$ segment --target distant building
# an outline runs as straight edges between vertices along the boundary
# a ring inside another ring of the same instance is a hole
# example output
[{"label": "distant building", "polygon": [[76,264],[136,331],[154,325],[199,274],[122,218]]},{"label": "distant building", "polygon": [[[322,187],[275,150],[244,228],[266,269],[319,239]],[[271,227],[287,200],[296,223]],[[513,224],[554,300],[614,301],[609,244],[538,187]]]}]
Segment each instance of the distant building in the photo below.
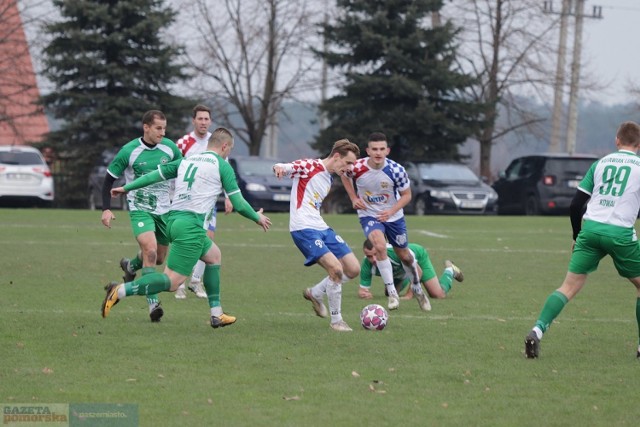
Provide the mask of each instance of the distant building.
[{"label": "distant building", "polygon": [[21,17],[15,0],[3,1],[3,6],[0,12],[0,145],[28,144],[41,141],[49,131],[47,119],[41,107],[35,105],[39,97],[39,92]]}]

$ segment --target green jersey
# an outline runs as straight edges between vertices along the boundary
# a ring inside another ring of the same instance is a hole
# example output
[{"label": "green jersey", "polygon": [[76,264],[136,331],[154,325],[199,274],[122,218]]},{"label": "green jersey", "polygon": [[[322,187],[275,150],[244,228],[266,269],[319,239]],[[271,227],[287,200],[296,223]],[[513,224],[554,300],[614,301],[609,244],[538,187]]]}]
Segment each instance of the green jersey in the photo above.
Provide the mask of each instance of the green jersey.
[{"label": "green jersey", "polygon": [[[160,166],[182,157],[181,153],[176,144],[166,138],[154,147],[148,147],[142,142],[142,138],[136,138],[123,146],[109,166],[107,172],[116,179],[124,174],[126,183],[130,183],[137,178],[154,171]],[[162,181],[150,186],[129,192],[127,196],[128,207],[130,211],[138,210],[160,215],[168,212],[170,207],[171,182]]]},{"label": "green jersey", "polygon": [[[387,244],[387,255],[392,265],[393,279],[395,284],[402,283],[408,276],[404,268],[400,259],[391,245]],[[360,286],[370,287],[373,275],[380,276],[380,273],[376,266],[371,264],[371,262],[365,257],[364,257],[361,268],[360,279]],[[417,254],[425,252],[424,248],[417,244],[409,243],[409,248],[417,259]]]}]

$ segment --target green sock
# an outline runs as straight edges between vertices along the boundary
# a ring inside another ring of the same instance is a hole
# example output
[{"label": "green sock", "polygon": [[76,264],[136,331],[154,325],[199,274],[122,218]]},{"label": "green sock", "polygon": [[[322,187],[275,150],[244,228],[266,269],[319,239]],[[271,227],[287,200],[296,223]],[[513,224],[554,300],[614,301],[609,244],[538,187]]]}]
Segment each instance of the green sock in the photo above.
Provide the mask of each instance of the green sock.
[{"label": "green sock", "polygon": [[[147,295],[147,303],[150,305],[159,303],[159,299],[157,294],[149,294],[151,295]],[[154,267],[145,267],[141,269],[141,275],[144,276],[149,274],[156,273],[156,271]]]},{"label": "green sock", "polygon": [[164,291],[169,291],[171,284],[169,277],[162,273],[152,273],[142,276],[141,278],[125,284],[125,291],[127,296],[134,295],[152,295]]},{"label": "green sock", "polygon": [[452,286],[453,280],[453,273],[445,270],[445,271],[441,276],[439,279],[440,285],[440,287],[444,290],[445,294],[448,294]]},{"label": "green sock", "polygon": [[206,265],[203,276],[203,282],[208,298],[210,308],[221,306],[220,297],[220,264],[217,265]]},{"label": "green sock", "polygon": [[139,270],[142,268],[143,264],[141,259],[139,256],[139,254],[137,254],[134,258],[130,260],[130,267],[134,272]]},{"label": "green sock", "polygon": [[637,298],[636,305],[636,318],[638,326],[639,334],[639,346],[640,344],[640,298]]},{"label": "green sock", "polygon": [[568,302],[568,298],[563,294],[556,290],[547,298],[540,315],[535,325],[540,328],[543,333],[547,331],[553,321],[560,313]]}]

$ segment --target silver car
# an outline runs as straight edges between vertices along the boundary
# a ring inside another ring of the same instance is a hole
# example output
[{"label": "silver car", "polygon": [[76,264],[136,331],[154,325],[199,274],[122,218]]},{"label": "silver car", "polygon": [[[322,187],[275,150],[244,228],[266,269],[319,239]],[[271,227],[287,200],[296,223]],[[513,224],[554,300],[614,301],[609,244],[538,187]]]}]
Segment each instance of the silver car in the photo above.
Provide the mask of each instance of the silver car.
[{"label": "silver car", "polygon": [[54,184],[51,172],[44,158],[39,150],[33,147],[16,145],[12,146],[0,146],[0,201],[1,205],[18,206],[30,206],[34,205],[50,207],[54,199]]}]

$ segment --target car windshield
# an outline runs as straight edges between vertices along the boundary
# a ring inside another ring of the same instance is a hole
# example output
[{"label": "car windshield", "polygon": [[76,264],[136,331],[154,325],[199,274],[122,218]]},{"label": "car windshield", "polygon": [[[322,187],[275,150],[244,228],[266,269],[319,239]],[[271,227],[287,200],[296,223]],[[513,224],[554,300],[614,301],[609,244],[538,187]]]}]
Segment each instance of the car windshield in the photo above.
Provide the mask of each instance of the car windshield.
[{"label": "car windshield", "polygon": [[272,166],[276,163],[274,160],[264,159],[253,159],[249,160],[243,159],[244,160],[237,159],[237,167],[239,172],[247,176],[269,176],[273,175],[273,171]]},{"label": "car windshield", "polygon": [[0,151],[0,164],[17,165],[42,165],[43,161],[37,153],[31,152],[7,151]]},{"label": "car windshield", "polygon": [[419,169],[420,177],[425,180],[448,181],[471,181],[475,182],[479,180],[476,175],[466,166],[457,164],[439,163],[423,163],[418,165]]}]

